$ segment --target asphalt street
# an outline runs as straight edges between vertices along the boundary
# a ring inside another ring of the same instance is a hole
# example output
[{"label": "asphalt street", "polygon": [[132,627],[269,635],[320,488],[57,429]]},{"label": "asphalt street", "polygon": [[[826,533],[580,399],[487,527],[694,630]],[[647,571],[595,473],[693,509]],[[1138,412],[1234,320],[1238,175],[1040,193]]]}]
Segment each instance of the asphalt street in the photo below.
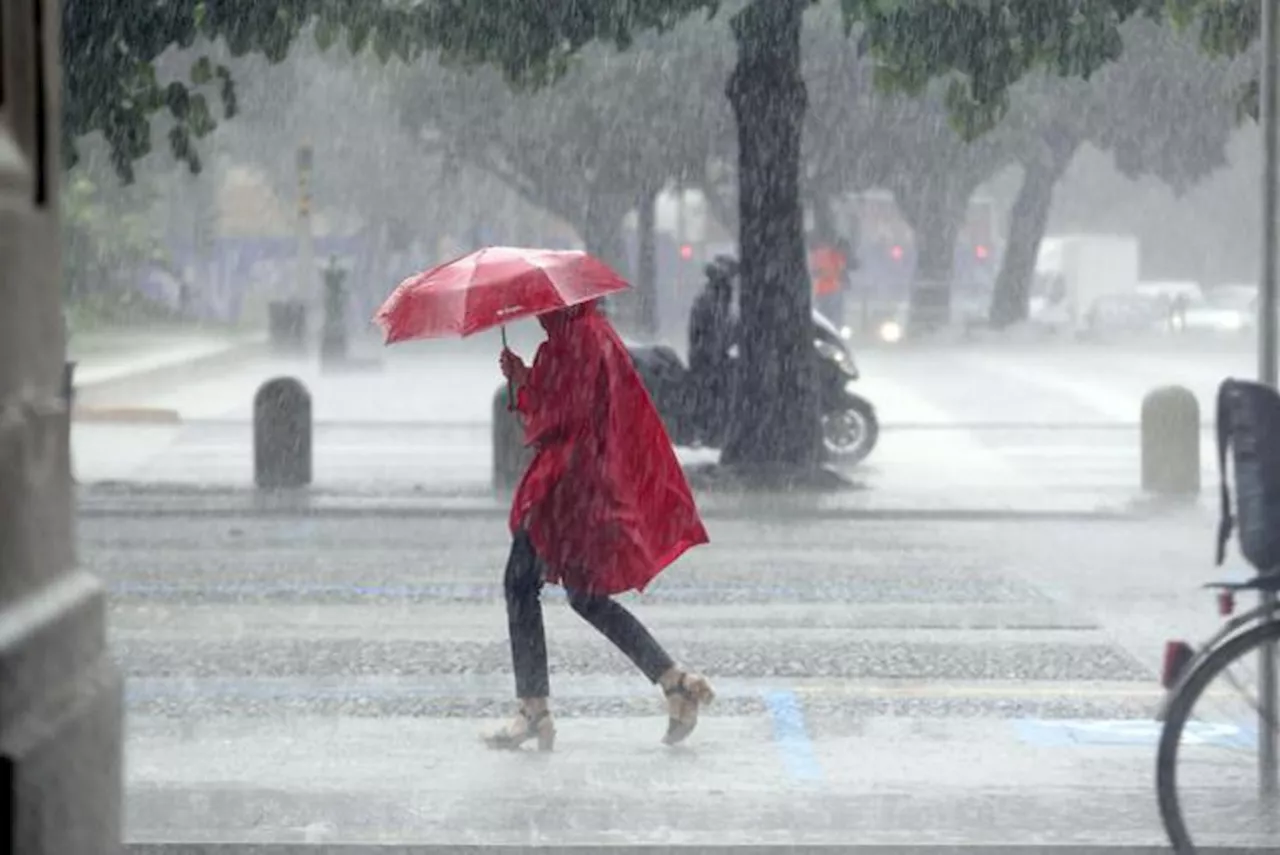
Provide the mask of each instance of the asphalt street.
[{"label": "asphalt street", "polygon": [[[1142,395],[1157,385],[1183,383],[1196,392],[1207,420],[1218,381],[1252,371],[1247,348],[1155,353],[1104,347],[873,351],[860,355],[866,391],[886,423],[881,448],[853,474],[860,488],[843,497],[795,498],[788,512],[702,495],[714,543],[686,556],[645,593],[624,598],[679,660],[711,676],[720,694],[687,747],[664,749],[662,697],[548,590],[546,596],[559,742],[554,755],[488,753],[477,736],[513,710],[500,580],[507,545],[502,500],[489,489],[489,413],[497,386],[496,350],[479,341],[437,352],[422,346],[391,354],[380,368],[333,374],[309,362],[269,360],[98,405],[171,410],[173,424],[77,422],[72,440],[81,493],[80,561],[110,592],[112,646],[128,681],[128,838],[133,841],[507,845],[662,844],[1160,845],[1152,780],[1161,652],[1170,637],[1204,638],[1219,621],[1202,582],[1245,573],[1238,563],[1212,568],[1214,464],[1206,428],[1202,444],[1205,502],[1145,516],[1071,514],[1096,508],[1122,509],[1138,495],[1137,417]],[[300,506],[264,504],[249,491],[251,395],[264,378],[297,375],[312,389],[316,418],[316,485]],[[1241,842],[1232,827],[1217,842]]]},{"label": "asphalt street", "polygon": [[712,676],[721,694],[686,748],[664,749],[662,699],[622,657],[573,615],[555,590],[546,595],[559,746],[552,756],[490,754],[477,737],[512,711],[512,690],[499,579],[506,546],[501,520],[485,516],[431,520],[196,518],[83,519],[81,561],[110,591],[112,647],[128,679],[128,837],[134,841],[385,842],[519,844],[684,843],[1159,843],[1151,781],[1158,662],[1165,637],[1204,635],[1216,622],[1211,601],[1196,586],[1214,574],[1206,559],[1210,534],[1180,520],[1087,523],[716,522],[712,545],[687,555],[644,594],[624,598],[679,660]]}]

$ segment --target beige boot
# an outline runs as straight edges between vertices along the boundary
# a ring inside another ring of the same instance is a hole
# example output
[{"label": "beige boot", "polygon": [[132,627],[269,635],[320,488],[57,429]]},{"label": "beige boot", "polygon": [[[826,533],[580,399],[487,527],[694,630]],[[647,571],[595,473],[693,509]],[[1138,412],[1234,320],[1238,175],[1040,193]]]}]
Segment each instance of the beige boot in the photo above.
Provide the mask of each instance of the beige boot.
[{"label": "beige boot", "polygon": [[700,707],[709,704],[714,700],[715,694],[710,684],[704,676],[672,668],[660,681],[667,699],[669,716],[668,729],[662,741],[668,745],[675,745],[685,740],[696,728]]},{"label": "beige boot", "polygon": [[539,751],[548,752],[553,751],[556,733],[553,719],[547,707],[546,699],[526,699],[521,702],[521,708],[514,721],[501,729],[485,735],[483,739],[487,746],[496,750],[518,750],[527,742],[536,739]]}]

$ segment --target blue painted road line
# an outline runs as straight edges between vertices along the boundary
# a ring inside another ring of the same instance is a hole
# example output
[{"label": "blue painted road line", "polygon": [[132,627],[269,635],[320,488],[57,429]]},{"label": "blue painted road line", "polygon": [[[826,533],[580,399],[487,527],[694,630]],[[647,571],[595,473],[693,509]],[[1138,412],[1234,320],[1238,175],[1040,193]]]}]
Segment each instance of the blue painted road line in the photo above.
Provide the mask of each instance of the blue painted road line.
[{"label": "blue painted road line", "polygon": [[808,735],[801,703],[795,693],[790,691],[774,691],[766,694],[765,699],[772,720],[775,742],[789,774],[797,780],[806,781],[820,780],[825,776],[814,752],[812,743]]},{"label": "blue painted road line", "polygon": [[[1155,747],[1159,741],[1163,723],[1151,719],[1090,720],[1037,720],[1028,719],[1012,722],[1021,741],[1038,747],[1057,748],[1080,746],[1132,746]],[[1182,735],[1182,742],[1226,748],[1253,748],[1256,744],[1256,728],[1238,726],[1233,724],[1193,721],[1187,723]]]}]

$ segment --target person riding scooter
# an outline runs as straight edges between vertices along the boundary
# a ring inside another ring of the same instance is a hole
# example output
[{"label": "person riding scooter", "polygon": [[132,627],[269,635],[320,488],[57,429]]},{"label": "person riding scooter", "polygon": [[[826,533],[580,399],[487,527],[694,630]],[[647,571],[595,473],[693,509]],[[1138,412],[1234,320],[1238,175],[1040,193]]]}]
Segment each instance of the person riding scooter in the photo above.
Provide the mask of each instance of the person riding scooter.
[{"label": "person riding scooter", "polygon": [[738,323],[733,311],[734,279],[738,272],[738,262],[729,256],[719,256],[706,266],[707,283],[691,307],[689,327],[689,370],[694,396],[694,407],[702,424],[718,424],[721,410],[727,402],[732,366],[731,349],[737,341]]},{"label": "person riding scooter", "polygon": [[[632,344],[627,349],[666,427],[672,443],[683,447],[724,448],[732,429],[736,392],[745,370],[741,356],[732,351],[743,342],[733,310],[733,276],[738,266],[730,259],[719,259],[707,268],[708,282],[691,309],[688,368],[675,349],[665,344]],[[880,425],[873,405],[849,388],[860,375],[842,332],[818,311],[812,312],[815,373],[813,379],[820,398],[822,417],[821,453],[824,460],[850,467],[866,458],[876,446]]]}]

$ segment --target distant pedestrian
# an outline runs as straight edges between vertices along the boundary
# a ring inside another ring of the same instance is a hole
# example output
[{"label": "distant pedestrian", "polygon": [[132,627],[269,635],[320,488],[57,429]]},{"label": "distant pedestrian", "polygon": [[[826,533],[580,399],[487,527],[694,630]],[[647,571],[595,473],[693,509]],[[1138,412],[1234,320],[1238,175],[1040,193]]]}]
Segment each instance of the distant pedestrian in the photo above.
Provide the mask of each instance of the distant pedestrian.
[{"label": "distant pedestrian", "polygon": [[1176,332],[1186,332],[1187,314],[1190,301],[1185,293],[1179,292],[1173,298],[1170,305],[1170,319],[1169,323],[1172,330]]},{"label": "distant pedestrian", "polygon": [[739,337],[739,325],[733,311],[734,281],[739,269],[737,261],[727,256],[719,256],[705,268],[707,279],[705,287],[692,304],[689,322],[689,371],[694,393],[694,408],[699,424],[717,426],[725,409],[732,384],[733,360],[731,352]]},{"label": "distant pedestrian", "polygon": [[836,325],[842,327],[845,323],[845,308],[844,303],[845,281],[848,264],[848,243],[841,239],[831,245],[820,245],[811,250],[809,259],[814,289],[814,307]]},{"label": "distant pedestrian", "polygon": [[539,317],[547,336],[530,368],[508,349],[501,356],[502,373],[516,386],[516,401],[534,457],[516,491],[510,517],[513,542],[503,579],[519,714],[511,724],[485,737],[488,746],[512,750],[533,739],[541,750],[552,750],[556,733],[547,701],[550,693],[547,654],[540,593],[544,581],[565,586],[570,606],[621,650],[666,696],[670,722],[663,740],[670,745],[684,740],[696,726],[699,709],[715,696],[706,678],[679,667],[632,613],[610,597],[626,591],[641,590],[689,548],[709,541],[664,427],[621,340],[593,302]]}]

